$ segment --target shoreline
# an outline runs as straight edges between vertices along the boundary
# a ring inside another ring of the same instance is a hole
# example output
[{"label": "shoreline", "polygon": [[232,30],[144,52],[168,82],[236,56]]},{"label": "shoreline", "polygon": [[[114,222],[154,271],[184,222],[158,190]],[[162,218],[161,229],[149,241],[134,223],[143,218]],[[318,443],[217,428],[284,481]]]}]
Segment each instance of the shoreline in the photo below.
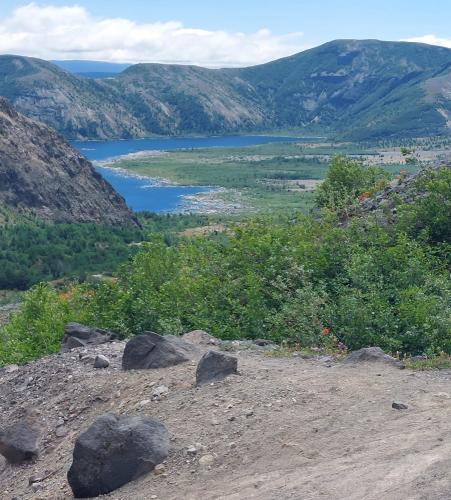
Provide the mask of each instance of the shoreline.
[{"label": "shoreline", "polygon": [[168,179],[147,176],[119,167],[111,166],[123,159],[127,155],[123,155],[112,161],[110,159],[101,161],[93,161],[94,168],[108,170],[126,178],[133,178],[145,182],[141,187],[142,189],[165,188],[196,188],[203,189],[207,188],[208,192],[202,191],[192,194],[183,194],[178,196],[180,201],[174,209],[170,210],[164,210],[155,213],[212,215],[220,213],[229,214],[241,213],[245,208],[244,204],[240,201],[235,201],[229,202],[222,199],[222,196],[228,193],[233,193],[235,197],[241,196],[241,192],[229,189],[219,186],[206,186],[182,185]]}]

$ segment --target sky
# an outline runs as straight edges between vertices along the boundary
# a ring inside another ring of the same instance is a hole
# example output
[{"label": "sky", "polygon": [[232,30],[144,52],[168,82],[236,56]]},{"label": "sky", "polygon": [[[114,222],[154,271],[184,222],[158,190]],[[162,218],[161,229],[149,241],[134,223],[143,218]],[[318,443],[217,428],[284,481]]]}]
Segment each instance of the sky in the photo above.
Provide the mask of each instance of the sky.
[{"label": "sky", "polygon": [[0,0],[0,53],[25,55],[49,59],[77,59],[135,63],[140,62],[187,63],[211,67],[242,66],[262,63],[293,54],[337,38],[369,38],[416,41],[451,47],[451,0],[309,0],[129,0],[125,1],[105,0],[53,0],[30,2],[26,0]]}]

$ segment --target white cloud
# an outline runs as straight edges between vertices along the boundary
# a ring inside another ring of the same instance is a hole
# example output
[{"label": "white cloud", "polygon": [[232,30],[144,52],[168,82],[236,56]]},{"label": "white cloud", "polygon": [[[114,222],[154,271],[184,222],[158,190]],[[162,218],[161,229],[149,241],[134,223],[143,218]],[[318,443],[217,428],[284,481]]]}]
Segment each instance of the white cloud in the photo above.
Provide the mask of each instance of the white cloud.
[{"label": "white cloud", "polygon": [[60,7],[54,6],[42,6],[35,3],[31,3],[25,6],[17,8],[9,17],[0,21],[0,53],[18,54],[48,59],[75,59],[123,62],[153,62],[197,64],[210,67],[227,66],[242,66],[262,63],[292,54],[308,48],[303,42],[302,33],[291,33],[284,35],[275,35],[265,28],[251,34],[188,28],[178,21],[171,22],[139,23],[124,18],[95,18],[84,8],[76,5]]},{"label": "white cloud", "polygon": [[451,39],[441,38],[431,34],[427,35],[423,35],[425,36],[410,38],[403,41],[414,42],[423,43],[431,45],[443,46],[444,47],[451,48]]}]

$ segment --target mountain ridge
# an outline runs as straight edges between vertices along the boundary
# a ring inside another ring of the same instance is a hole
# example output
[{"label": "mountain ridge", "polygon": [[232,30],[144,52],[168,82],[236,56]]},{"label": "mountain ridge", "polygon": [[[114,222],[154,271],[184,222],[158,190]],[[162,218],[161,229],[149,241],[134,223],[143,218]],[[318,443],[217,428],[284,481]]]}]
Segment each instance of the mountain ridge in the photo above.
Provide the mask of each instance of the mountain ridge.
[{"label": "mountain ridge", "polygon": [[80,77],[44,61],[18,56],[0,56],[0,94],[9,97],[20,112],[53,126],[70,139],[140,138],[152,135],[217,134],[256,132],[290,129],[299,133],[318,133],[343,139],[367,139],[385,137],[412,137],[449,134],[451,130],[451,49],[409,42],[386,42],[375,40],[336,40],[294,55],[268,63],[246,68],[210,69],[192,65],[142,64],[133,65],[111,78],[95,79]]}]

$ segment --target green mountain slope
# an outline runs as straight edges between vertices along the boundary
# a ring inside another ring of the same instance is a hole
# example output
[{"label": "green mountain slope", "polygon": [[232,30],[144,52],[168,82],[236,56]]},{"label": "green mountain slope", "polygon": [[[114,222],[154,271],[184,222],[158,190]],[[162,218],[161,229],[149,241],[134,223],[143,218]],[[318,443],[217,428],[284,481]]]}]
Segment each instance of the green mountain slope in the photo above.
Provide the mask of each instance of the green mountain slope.
[{"label": "green mountain slope", "polygon": [[134,65],[113,78],[98,80],[78,77],[44,61],[14,56],[0,56],[0,94],[8,97],[21,112],[50,124],[70,138],[114,138],[141,137],[153,134],[224,133],[259,131],[291,128],[307,134],[323,134],[344,138],[360,138],[449,134],[451,130],[451,49],[421,44],[370,40],[338,40],[284,59],[251,68],[214,70],[192,66],[149,64]]}]

